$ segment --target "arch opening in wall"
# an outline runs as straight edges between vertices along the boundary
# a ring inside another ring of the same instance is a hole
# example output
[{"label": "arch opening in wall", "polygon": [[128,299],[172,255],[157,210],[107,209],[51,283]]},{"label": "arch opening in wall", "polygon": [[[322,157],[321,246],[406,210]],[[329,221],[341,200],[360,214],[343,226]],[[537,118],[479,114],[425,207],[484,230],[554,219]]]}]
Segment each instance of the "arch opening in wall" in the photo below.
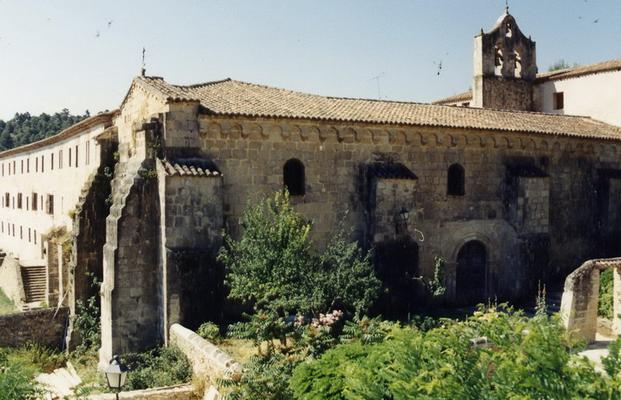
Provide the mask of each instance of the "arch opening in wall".
[{"label": "arch opening in wall", "polygon": [[288,191],[290,195],[295,196],[301,196],[305,195],[305,169],[304,165],[300,160],[296,159],[290,159],[284,164],[283,169],[283,178],[284,186]]},{"label": "arch opening in wall", "polygon": [[453,164],[448,168],[447,181],[447,195],[456,196],[463,196],[465,193],[465,171],[463,167],[459,164]]},{"label": "arch opening in wall", "polygon": [[487,282],[486,278],[487,274],[487,251],[484,244],[477,240],[472,240],[464,244],[459,251],[457,256],[456,277],[456,299],[458,304],[467,305],[472,305],[486,301],[487,289]]},{"label": "arch opening in wall", "polygon": [[515,78],[519,78],[518,79],[522,77],[522,59],[521,54],[517,51],[515,51],[514,56],[515,54],[514,65],[514,74]]},{"label": "arch opening in wall", "polygon": [[495,65],[494,74],[497,76],[501,76],[502,74],[503,65],[504,61],[504,56],[503,51],[500,47],[496,46],[494,50],[494,67]]}]

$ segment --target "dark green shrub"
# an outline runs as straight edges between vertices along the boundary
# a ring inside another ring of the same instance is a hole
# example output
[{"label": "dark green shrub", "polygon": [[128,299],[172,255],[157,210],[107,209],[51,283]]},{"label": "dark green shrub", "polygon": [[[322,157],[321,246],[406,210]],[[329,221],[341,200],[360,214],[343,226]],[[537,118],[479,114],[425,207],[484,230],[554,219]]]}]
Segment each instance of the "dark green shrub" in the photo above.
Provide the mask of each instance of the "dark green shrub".
[{"label": "dark green shrub", "polygon": [[268,355],[255,356],[251,358],[249,362],[244,365],[244,373],[239,377],[229,376],[219,381],[219,387],[226,400],[244,400],[248,399],[267,400],[288,400],[292,399],[292,392],[289,385],[289,379],[295,366],[302,360],[292,356],[287,356],[280,353],[273,353]]},{"label": "dark green shrub", "polygon": [[197,329],[196,333],[203,338],[217,344],[221,339],[220,329],[219,326],[211,322],[205,322]]},{"label": "dark green shrub", "polygon": [[[599,375],[585,359],[574,354],[577,344],[570,341],[558,321],[538,313],[533,319],[512,311],[500,312],[494,309],[478,313],[465,321],[445,321],[442,326],[425,332],[407,327],[394,327],[383,341],[364,345],[360,340],[340,345],[328,351],[319,358],[302,363],[295,369],[290,382],[295,399],[307,400],[376,399],[473,399],[572,399],[585,398],[608,399],[617,398],[619,375],[617,367],[621,365],[611,351],[608,370],[616,374],[613,378]],[[482,344],[475,344],[472,339],[483,337]]]},{"label": "dark green shrub", "polygon": [[167,348],[158,348],[142,353],[134,353],[128,354],[122,357],[124,363],[129,369],[126,386],[123,390],[138,390],[142,389],[174,385],[189,382],[192,374],[192,370],[189,362],[183,353],[177,347],[169,347]]},{"label": "dark green shrub", "polygon": [[[83,354],[89,352],[94,352],[99,349],[101,342],[101,325],[100,316],[101,312],[100,301],[100,296],[96,294],[84,300],[76,300],[76,314],[73,321],[73,326],[80,339],[80,343],[75,350],[78,354]],[[99,293],[100,281],[92,274],[89,275],[91,289]]]}]

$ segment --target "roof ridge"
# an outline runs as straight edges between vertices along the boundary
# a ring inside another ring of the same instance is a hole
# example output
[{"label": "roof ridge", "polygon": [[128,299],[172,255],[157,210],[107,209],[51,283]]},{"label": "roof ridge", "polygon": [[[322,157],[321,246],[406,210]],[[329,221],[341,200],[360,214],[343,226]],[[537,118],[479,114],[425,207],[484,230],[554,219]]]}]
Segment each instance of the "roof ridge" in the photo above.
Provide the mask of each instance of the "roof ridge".
[{"label": "roof ridge", "polygon": [[357,101],[364,101],[388,104],[394,104],[413,105],[435,107],[461,108],[465,110],[472,110],[476,112],[487,112],[485,111],[501,112],[507,114],[517,114],[544,115],[556,117],[566,117],[586,119],[592,119],[590,116],[561,114],[537,111],[516,110],[512,110],[493,108],[467,107],[460,107],[452,105],[439,104],[411,101],[361,98],[338,96],[329,96],[288,89],[263,84],[259,84],[230,78],[225,79],[210,81],[203,83],[188,85],[177,85],[169,83],[163,80],[164,84],[177,88],[197,88],[227,82],[237,83],[249,86],[258,87],[309,96],[313,96],[327,99]]},{"label": "roof ridge", "polygon": [[227,77],[227,78],[199,83],[187,85],[181,85],[173,84],[169,83],[164,80],[168,85],[179,88],[196,88],[206,86],[213,85],[226,82],[233,81],[230,77]]}]

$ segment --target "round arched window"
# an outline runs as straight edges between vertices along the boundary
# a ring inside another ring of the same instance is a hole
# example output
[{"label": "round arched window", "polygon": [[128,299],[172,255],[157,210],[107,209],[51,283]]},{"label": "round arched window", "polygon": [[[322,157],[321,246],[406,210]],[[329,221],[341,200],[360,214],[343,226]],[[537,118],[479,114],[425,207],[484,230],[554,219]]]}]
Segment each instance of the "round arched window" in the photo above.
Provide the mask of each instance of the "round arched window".
[{"label": "round arched window", "polygon": [[288,191],[290,195],[295,196],[301,196],[305,194],[305,169],[304,165],[300,160],[296,159],[290,159],[284,164],[283,171],[283,178],[284,186]]}]

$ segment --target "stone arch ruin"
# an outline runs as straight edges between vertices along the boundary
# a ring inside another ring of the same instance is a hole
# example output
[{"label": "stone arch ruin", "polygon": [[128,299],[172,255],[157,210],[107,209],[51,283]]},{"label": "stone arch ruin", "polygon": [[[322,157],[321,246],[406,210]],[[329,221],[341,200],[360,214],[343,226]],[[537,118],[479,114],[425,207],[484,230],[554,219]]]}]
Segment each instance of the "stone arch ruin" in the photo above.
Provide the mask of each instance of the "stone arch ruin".
[{"label": "stone arch ruin", "polygon": [[587,261],[566,277],[561,304],[561,318],[566,329],[579,335],[591,343],[596,340],[600,279],[600,272],[607,269],[612,268],[614,272],[613,307],[613,330],[616,335],[621,334],[621,258],[612,258],[610,259],[599,259]]}]

